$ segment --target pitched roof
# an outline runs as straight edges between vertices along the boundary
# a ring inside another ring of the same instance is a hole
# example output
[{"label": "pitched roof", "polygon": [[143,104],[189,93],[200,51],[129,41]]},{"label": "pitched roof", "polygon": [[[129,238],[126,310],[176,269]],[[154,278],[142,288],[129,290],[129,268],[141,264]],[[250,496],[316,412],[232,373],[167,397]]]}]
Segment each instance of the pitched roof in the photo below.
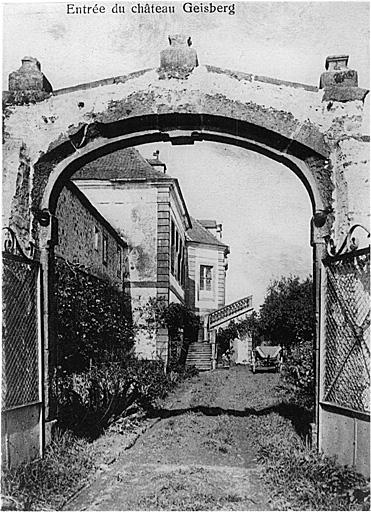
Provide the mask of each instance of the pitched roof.
[{"label": "pitched roof", "polygon": [[173,180],[174,178],[153,168],[141,154],[135,148],[130,147],[106,155],[90,162],[76,172],[73,176],[72,180],[121,180],[125,181],[166,180]]},{"label": "pitched roof", "polygon": [[155,181],[153,182],[163,181],[174,184],[175,189],[176,189],[187,220],[186,224],[190,225],[191,223],[188,211],[177,179],[157,170],[141,155],[139,151],[132,147],[130,147],[106,155],[88,163],[76,172],[72,177],[73,182],[81,180],[107,180],[127,182],[138,182]]},{"label": "pitched roof", "polygon": [[191,242],[195,242],[200,243],[228,248],[228,246],[219,240],[205,228],[202,225],[199,221],[191,217],[192,228],[187,231],[186,234],[187,239]]}]

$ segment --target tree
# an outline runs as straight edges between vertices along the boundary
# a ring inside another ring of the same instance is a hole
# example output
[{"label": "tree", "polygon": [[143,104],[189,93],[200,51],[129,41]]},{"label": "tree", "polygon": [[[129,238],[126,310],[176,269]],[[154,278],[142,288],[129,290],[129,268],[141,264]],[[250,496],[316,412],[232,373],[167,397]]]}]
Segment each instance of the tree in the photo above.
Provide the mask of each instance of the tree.
[{"label": "tree", "polygon": [[221,355],[225,353],[230,347],[231,342],[236,338],[242,339],[246,334],[250,334],[252,336],[253,344],[255,345],[259,344],[260,336],[260,323],[258,314],[254,311],[247,318],[241,321],[236,321],[232,320],[225,328],[219,330],[216,340],[218,348],[218,354]]},{"label": "tree", "polygon": [[185,363],[189,344],[193,341],[197,340],[198,331],[200,327],[200,319],[188,307],[178,303],[171,303],[165,308],[164,308],[160,316],[160,320],[168,329],[170,347],[169,348],[169,365],[179,364],[184,365]]},{"label": "tree", "polygon": [[313,340],[314,336],[314,316],[313,285],[311,276],[301,282],[298,276],[288,276],[274,281],[269,285],[264,302],[260,309],[259,318],[259,329],[265,340],[274,345],[281,345],[289,349],[299,342],[308,342]]}]

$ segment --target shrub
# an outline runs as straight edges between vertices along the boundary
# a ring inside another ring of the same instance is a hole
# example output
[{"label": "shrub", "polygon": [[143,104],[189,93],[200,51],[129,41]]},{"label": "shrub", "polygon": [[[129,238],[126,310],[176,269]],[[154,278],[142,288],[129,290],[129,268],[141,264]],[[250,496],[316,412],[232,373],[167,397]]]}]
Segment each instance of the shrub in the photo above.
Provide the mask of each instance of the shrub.
[{"label": "shrub", "polygon": [[88,370],[71,375],[67,375],[60,381],[58,399],[60,425],[65,429],[70,429],[80,435],[95,437],[101,433],[107,426],[134,406],[149,411],[155,407],[157,400],[165,397],[174,387],[176,383],[195,374],[194,369],[186,369],[181,365],[173,365],[170,372],[165,373],[163,361],[138,360],[133,357],[125,361],[118,362],[110,361],[94,366]]},{"label": "shrub", "polygon": [[107,282],[99,279],[87,273],[83,270],[62,260],[57,260],[55,270],[56,277],[57,305],[58,366],[59,373],[68,374],[87,369],[91,363],[108,360],[120,359],[131,353],[134,343],[133,328],[129,312],[122,293],[115,289]]},{"label": "shrub", "polygon": [[281,377],[294,402],[296,402],[309,409],[314,408],[315,381],[314,370],[313,341],[301,341],[292,348],[285,360],[282,368]]},{"label": "shrub", "polygon": [[140,322],[149,333],[153,334],[157,327],[163,327],[168,330],[169,340],[169,348],[168,367],[177,364],[185,364],[189,344],[193,341],[197,341],[198,332],[200,325],[200,319],[190,308],[179,303],[170,303],[168,306],[165,301],[160,299],[152,298],[144,305],[135,309],[140,315]]},{"label": "shrub", "polygon": [[66,376],[60,380],[58,388],[58,415],[61,427],[71,429],[76,433],[95,437],[116,417],[132,405],[138,399],[138,392],[133,383],[133,379],[129,369],[118,362],[110,361],[92,367],[88,370]]}]

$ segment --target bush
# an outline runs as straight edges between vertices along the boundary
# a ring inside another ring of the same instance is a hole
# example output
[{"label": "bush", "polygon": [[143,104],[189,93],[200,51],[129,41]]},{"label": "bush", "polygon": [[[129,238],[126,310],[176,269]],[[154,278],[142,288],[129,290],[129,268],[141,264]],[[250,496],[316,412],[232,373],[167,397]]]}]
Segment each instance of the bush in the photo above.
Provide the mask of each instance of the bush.
[{"label": "bush", "polygon": [[301,341],[293,347],[291,351],[287,356],[282,368],[281,377],[288,392],[294,402],[298,403],[311,410],[314,406],[315,385],[314,364],[313,343],[310,341]]},{"label": "bush", "polygon": [[194,369],[186,369],[181,365],[173,365],[170,372],[165,373],[163,361],[139,360],[132,358],[126,361],[101,363],[88,370],[71,375],[66,375],[59,383],[58,401],[60,426],[65,429],[69,429],[80,435],[95,437],[101,433],[107,426],[120,416],[126,414],[128,410],[134,407],[150,412],[156,405],[157,400],[165,397],[174,387],[176,383],[195,374]]},{"label": "bush", "polygon": [[188,350],[189,343],[197,340],[198,332],[200,325],[200,319],[191,309],[184,305],[179,303],[170,303],[168,306],[165,301],[160,299],[152,298],[143,306],[137,307],[136,311],[140,313],[140,321],[145,327],[148,332],[154,333],[157,327],[163,327],[168,330],[169,340],[169,348],[168,367],[179,364],[184,366]]},{"label": "bush", "polygon": [[115,289],[108,283],[87,273],[80,268],[61,260],[57,260],[55,270],[56,278],[57,306],[58,374],[70,374],[87,369],[90,365],[102,361],[120,359],[131,353],[134,345],[133,327],[128,309],[122,293]]}]

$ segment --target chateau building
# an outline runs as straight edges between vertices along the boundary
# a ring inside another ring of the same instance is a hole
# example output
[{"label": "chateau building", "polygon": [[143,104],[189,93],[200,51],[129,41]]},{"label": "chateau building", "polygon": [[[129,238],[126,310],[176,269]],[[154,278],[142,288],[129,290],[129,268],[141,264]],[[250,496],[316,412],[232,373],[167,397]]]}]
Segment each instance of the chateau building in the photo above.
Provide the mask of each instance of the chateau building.
[{"label": "chateau building", "polygon": [[58,223],[58,242],[54,249],[56,257],[78,266],[97,278],[106,280],[119,291],[124,291],[124,262],[127,257],[127,245],[115,230],[91,203],[85,195],[71,182],[67,182],[59,196],[55,213]]},{"label": "chateau building", "polygon": [[[225,305],[225,284],[229,247],[221,241],[222,226],[214,220],[196,220],[190,216],[177,179],[167,174],[166,165],[160,161],[158,152],[154,153],[154,158],[147,160],[134,148],[127,148],[97,159],[77,171],[61,192],[57,203],[56,216],[58,220],[58,243],[55,249],[56,256],[81,267],[96,277],[108,280],[112,286],[124,292],[130,300],[133,319],[139,327],[136,338],[136,352],[138,356],[151,359],[160,357],[167,362],[169,347],[168,331],[163,328],[148,330],[148,321],[153,301],[161,300],[164,306],[173,303],[182,303],[192,309],[204,321],[209,313],[216,311]],[[200,329],[199,339],[204,340],[204,333]]]},{"label": "chateau building", "polygon": [[[227,261],[227,257],[229,253],[229,247],[221,241],[222,225],[217,224],[215,220],[197,220],[191,217],[192,227],[186,234],[187,242],[188,268],[187,285],[187,302],[194,312],[204,320],[207,315],[217,310],[225,305],[225,297],[226,273],[228,266]],[[205,336],[200,332],[201,339]]]},{"label": "chateau building", "polygon": [[[73,177],[74,182],[84,193],[126,242],[128,246],[126,285],[125,291],[131,297],[133,317],[137,324],[144,322],[152,299],[161,300],[165,306],[172,302],[186,303],[185,291],[187,272],[186,243],[185,233],[191,226],[191,220],[177,179],[166,174],[166,166],[157,158],[147,161],[135,148],[128,148],[97,159],[79,170]],[[150,335],[145,329],[137,334],[136,345],[137,355],[147,358],[160,357],[166,361],[168,356],[168,332],[162,328]]]}]

